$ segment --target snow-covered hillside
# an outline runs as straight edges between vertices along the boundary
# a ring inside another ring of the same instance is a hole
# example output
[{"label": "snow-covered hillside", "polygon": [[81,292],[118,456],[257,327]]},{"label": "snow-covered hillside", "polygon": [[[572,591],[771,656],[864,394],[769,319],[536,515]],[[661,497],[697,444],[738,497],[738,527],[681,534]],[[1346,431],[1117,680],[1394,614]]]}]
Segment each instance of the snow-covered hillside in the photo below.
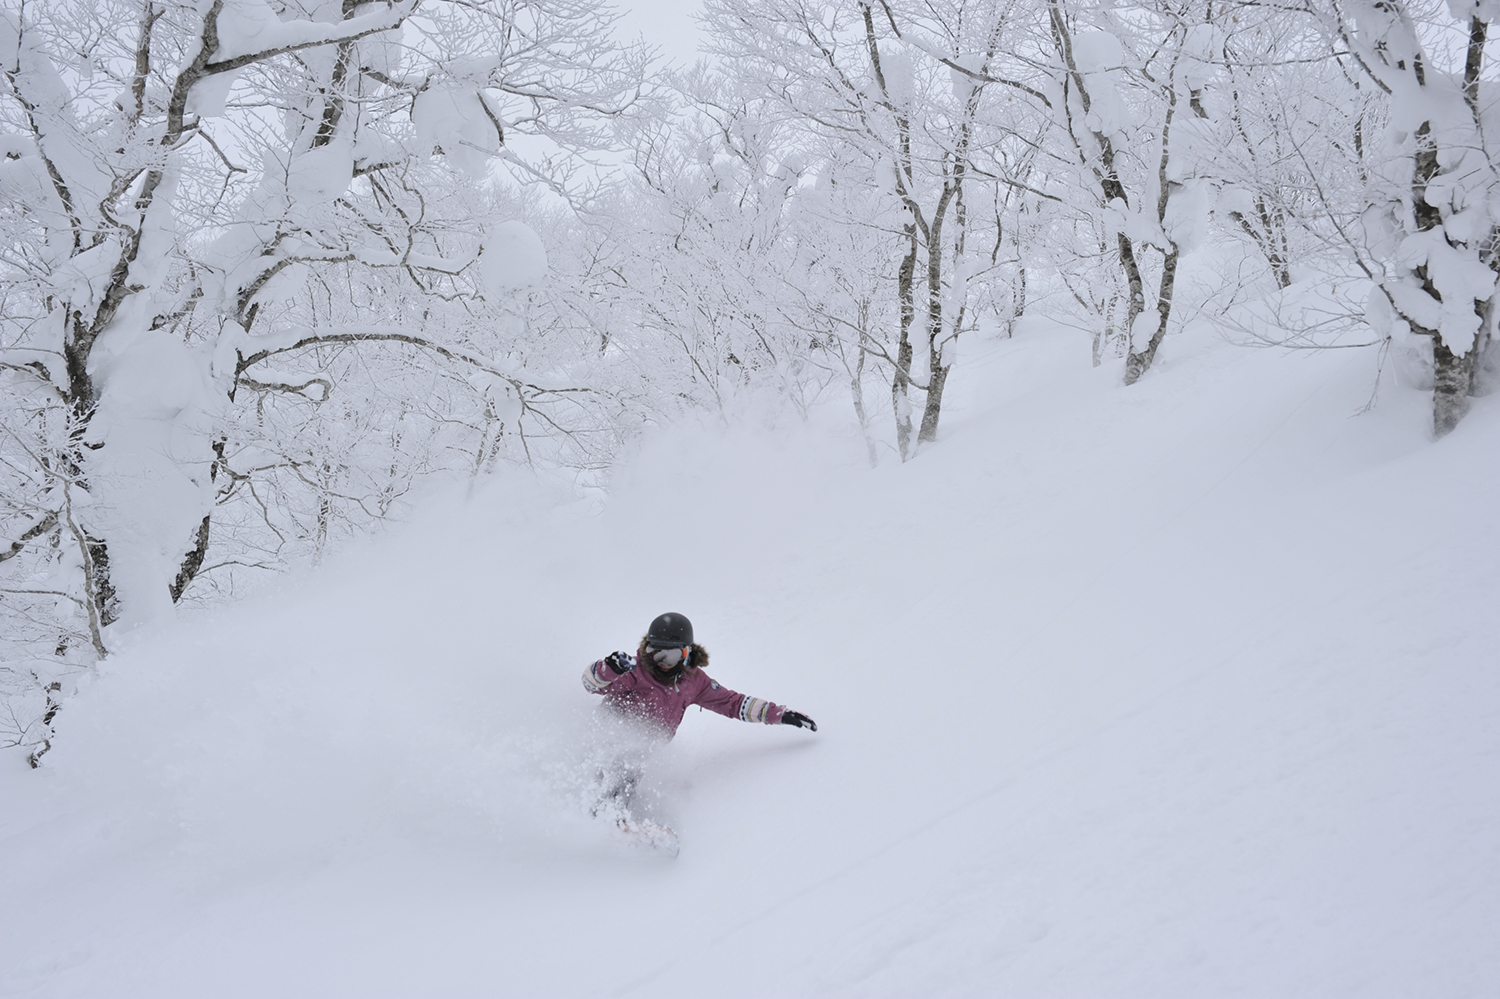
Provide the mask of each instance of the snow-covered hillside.
[{"label": "snow-covered hillside", "polygon": [[[56,997],[475,996],[1479,996],[1500,993],[1500,630],[1500,542],[1487,511],[1500,480],[1500,404],[1485,399],[1447,439],[1431,443],[1428,396],[1387,379],[1371,412],[1372,353],[1246,351],[1183,336],[1142,383],[1122,389],[1117,366],[1089,369],[1087,340],[1035,326],[1013,340],[971,344],[950,385],[942,441],[909,463],[864,468],[862,441],[813,425],[757,432],[678,427],[660,430],[620,473],[602,508],[513,473],[475,496],[434,502],[417,523],[269,594],[136,637],[59,716],[56,747],[35,774],[14,751],[0,760],[0,995]],[[592,700],[578,682],[589,661],[635,642],[653,615],[672,608],[691,616],[720,682],[812,714],[820,732],[746,725],[694,711],[649,778],[659,808],[683,837],[675,861],[632,850],[580,806]]]}]

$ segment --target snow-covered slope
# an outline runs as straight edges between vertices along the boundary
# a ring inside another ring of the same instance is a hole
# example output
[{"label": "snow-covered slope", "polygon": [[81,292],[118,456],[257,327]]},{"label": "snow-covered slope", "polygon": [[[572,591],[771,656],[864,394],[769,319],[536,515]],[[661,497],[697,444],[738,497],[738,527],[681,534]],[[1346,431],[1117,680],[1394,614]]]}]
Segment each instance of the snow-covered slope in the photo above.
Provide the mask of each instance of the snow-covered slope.
[{"label": "snow-covered slope", "polygon": [[[1374,359],[1357,351],[1286,355],[1181,339],[1147,380],[1124,390],[1115,369],[1088,369],[1086,342],[1034,329],[1016,340],[977,345],[955,370],[943,441],[906,466],[861,467],[862,443],[816,426],[765,434],[674,427],[655,436],[623,471],[602,513],[524,476],[431,508],[419,523],[271,594],[136,639],[64,713],[44,772],[0,757],[0,994],[32,996],[987,995],[1046,996],[1481,996],[1500,992],[1500,628],[1500,542],[1489,513],[1500,477],[1500,404],[1484,400],[1451,437],[1428,441],[1423,395],[1388,383],[1367,414]],[[652,616],[670,608],[691,615],[721,682],[812,714],[820,732],[746,725],[694,711],[649,778],[659,807],[683,837],[676,861],[630,851],[580,807],[592,702],[577,680],[589,660],[634,643]]]}]

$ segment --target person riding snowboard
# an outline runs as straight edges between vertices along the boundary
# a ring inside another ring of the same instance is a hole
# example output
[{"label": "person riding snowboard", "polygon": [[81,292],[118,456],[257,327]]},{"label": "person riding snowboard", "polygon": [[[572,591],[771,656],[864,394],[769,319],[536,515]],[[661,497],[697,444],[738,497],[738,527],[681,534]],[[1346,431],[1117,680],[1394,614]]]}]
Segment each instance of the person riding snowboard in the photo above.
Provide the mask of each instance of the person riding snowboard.
[{"label": "person riding snowboard", "polygon": [[749,722],[790,725],[814,731],[818,728],[810,717],[768,701],[735,692],[717,683],[703,671],[709,660],[707,649],[694,642],[692,624],[683,614],[664,613],[653,620],[635,656],[617,651],[591,665],[583,674],[583,684],[591,693],[604,695],[606,704],[659,730],[669,741],[675,734],[688,706],[696,704],[725,716]]},{"label": "person riding snowboard", "polygon": [[636,814],[632,804],[651,747],[672,740],[689,705],[696,704],[723,715],[745,721],[789,725],[816,731],[817,727],[811,717],[765,700],[745,695],[721,686],[704,672],[709,659],[707,650],[695,643],[691,622],[681,614],[666,612],[653,620],[635,655],[617,651],[592,664],[583,674],[583,684],[589,692],[603,696],[608,715],[623,723],[604,759],[599,760],[592,815],[609,815],[623,831],[639,836],[653,847],[676,854],[676,833]]}]

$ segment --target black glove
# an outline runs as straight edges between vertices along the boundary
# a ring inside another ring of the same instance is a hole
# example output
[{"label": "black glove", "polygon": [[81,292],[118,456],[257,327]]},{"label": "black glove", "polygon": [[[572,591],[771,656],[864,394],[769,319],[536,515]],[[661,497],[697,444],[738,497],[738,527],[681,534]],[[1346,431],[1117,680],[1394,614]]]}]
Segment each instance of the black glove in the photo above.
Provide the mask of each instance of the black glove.
[{"label": "black glove", "polygon": [[629,662],[626,654],[619,652],[613,652],[602,661],[618,676],[630,671],[633,667],[633,664]]},{"label": "black glove", "polygon": [[781,724],[790,725],[801,728],[804,727],[812,731],[817,731],[817,725],[812,719],[804,714],[794,711],[788,710],[783,713],[781,720]]}]

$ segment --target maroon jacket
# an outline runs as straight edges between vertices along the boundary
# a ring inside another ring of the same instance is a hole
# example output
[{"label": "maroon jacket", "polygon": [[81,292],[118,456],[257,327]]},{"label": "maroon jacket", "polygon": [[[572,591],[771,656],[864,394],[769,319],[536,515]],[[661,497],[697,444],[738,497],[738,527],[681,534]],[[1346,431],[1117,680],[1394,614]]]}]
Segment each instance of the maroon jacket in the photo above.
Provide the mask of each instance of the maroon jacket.
[{"label": "maroon jacket", "polygon": [[675,679],[663,682],[651,667],[640,661],[640,657],[618,652],[619,661],[629,669],[619,676],[603,659],[593,663],[583,674],[583,685],[592,693],[604,695],[606,703],[662,728],[670,738],[676,731],[688,706],[696,704],[725,716],[750,722],[781,723],[784,707],[765,700],[741,694],[719,685],[700,668],[707,663],[707,652],[694,644],[689,657],[690,664]]}]

